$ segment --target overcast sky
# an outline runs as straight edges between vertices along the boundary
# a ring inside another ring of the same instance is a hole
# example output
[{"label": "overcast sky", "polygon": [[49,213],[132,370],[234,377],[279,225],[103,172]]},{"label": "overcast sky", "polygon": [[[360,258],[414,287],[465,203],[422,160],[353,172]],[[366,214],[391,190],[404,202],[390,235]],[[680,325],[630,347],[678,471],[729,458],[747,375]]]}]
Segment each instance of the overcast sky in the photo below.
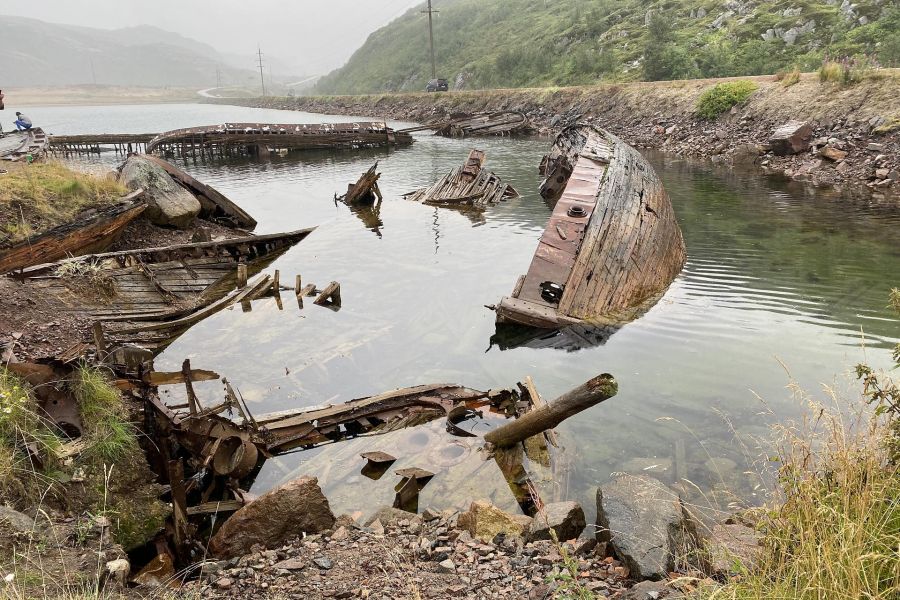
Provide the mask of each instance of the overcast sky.
[{"label": "overcast sky", "polygon": [[257,42],[265,54],[271,54],[294,66],[298,74],[322,74],[343,64],[371,32],[404,13],[408,9],[424,0],[78,0],[0,0],[0,13],[38,19],[46,21],[110,29],[142,25],[153,25],[209,44],[221,51],[233,54],[248,55],[256,51]]}]

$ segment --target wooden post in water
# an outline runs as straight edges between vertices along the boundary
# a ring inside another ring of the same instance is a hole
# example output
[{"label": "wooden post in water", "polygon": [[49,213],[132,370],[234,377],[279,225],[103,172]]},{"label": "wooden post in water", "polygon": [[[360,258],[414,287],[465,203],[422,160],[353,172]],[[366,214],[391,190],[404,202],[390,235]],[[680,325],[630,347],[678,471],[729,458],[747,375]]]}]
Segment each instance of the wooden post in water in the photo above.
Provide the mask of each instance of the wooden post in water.
[{"label": "wooden post in water", "polygon": [[302,279],[300,274],[297,274],[295,280],[295,295],[300,296],[300,294],[302,287]]},{"label": "wooden post in water", "polygon": [[528,438],[558,425],[567,418],[614,396],[618,390],[618,386],[613,376],[609,374],[602,374],[594,378],[545,405],[530,411],[513,421],[499,427],[484,436],[485,441],[497,447],[508,447],[523,441]]},{"label": "wooden post in water", "polygon": [[248,276],[247,265],[244,263],[239,263],[237,267],[237,282],[238,288],[242,288],[246,287],[247,283]]}]

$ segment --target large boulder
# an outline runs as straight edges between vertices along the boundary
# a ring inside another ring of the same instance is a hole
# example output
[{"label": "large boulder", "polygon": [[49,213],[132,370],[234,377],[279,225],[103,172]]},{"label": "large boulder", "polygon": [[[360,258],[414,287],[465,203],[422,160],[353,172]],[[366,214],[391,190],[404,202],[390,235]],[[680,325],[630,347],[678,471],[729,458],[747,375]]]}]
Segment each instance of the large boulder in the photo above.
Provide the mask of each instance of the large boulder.
[{"label": "large boulder", "polygon": [[143,215],[153,223],[162,226],[183,229],[189,227],[201,210],[201,203],[192,193],[174,181],[170,175],[160,166],[138,155],[133,155],[128,158],[122,167],[118,180],[130,190],[145,189],[144,198],[148,205]]},{"label": "large boulder", "polygon": [[473,536],[489,541],[502,532],[505,536],[522,536],[531,523],[531,518],[523,515],[511,515],[498,508],[486,500],[477,500],[472,502],[468,511],[458,515],[458,527],[469,532]]},{"label": "large boulder", "polygon": [[317,478],[302,477],[266,493],[233,514],[212,537],[209,546],[213,554],[226,558],[247,554],[255,543],[270,547],[282,545],[286,540],[304,533],[318,533],[332,528],[336,520],[330,509],[328,502],[318,485]]},{"label": "large boulder", "polygon": [[657,580],[663,578],[674,569],[679,561],[695,554],[698,547],[695,526],[685,513],[679,496],[658,480],[642,475],[623,475],[597,491],[597,503],[598,539],[610,543],[613,550],[629,570],[631,577],[636,580],[649,579]]},{"label": "large boulder", "polygon": [[586,526],[586,520],[584,512],[579,503],[571,501],[546,504],[536,515],[527,530],[526,537],[530,540],[552,540],[551,531],[555,532],[558,541],[564,541],[578,538]]},{"label": "large boulder", "polygon": [[813,130],[809,123],[800,121],[792,120],[780,126],[774,130],[769,140],[770,148],[774,154],[781,156],[800,153],[809,149],[812,140]]}]

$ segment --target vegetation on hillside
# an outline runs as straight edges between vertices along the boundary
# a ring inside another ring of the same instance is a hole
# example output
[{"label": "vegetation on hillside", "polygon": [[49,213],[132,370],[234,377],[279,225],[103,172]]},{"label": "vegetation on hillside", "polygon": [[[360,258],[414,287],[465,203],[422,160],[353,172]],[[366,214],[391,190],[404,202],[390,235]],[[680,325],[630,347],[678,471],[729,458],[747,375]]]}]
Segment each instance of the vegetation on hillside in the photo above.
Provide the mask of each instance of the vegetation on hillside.
[{"label": "vegetation on hillside", "polygon": [[[588,84],[603,80],[655,80],[771,74],[796,68],[809,72],[818,68],[826,57],[871,56],[883,66],[900,66],[900,2],[896,0],[860,0],[845,7],[837,0],[436,0],[435,34],[438,74],[467,89]],[[371,35],[345,66],[324,77],[315,88],[318,93],[361,93],[385,91],[421,91],[430,77],[427,22],[417,7]]]},{"label": "vegetation on hillside", "polygon": [[74,171],[58,162],[48,162],[24,165],[0,176],[0,244],[15,242],[70,220],[78,213],[88,208],[108,204],[125,195],[128,191],[112,177],[99,177]]}]

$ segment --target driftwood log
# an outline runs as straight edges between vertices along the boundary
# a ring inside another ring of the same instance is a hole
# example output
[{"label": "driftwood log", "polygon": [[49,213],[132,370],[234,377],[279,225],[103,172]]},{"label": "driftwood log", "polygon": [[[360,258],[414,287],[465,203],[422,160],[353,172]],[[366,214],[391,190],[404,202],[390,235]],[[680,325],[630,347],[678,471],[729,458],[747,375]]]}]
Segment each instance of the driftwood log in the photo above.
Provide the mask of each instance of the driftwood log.
[{"label": "driftwood log", "polygon": [[497,447],[508,447],[523,441],[530,437],[557,426],[566,419],[586,409],[614,396],[618,390],[618,384],[611,374],[602,374],[592,379],[552,401],[526,413],[514,421],[505,424],[491,431],[484,436],[485,441]]}]

